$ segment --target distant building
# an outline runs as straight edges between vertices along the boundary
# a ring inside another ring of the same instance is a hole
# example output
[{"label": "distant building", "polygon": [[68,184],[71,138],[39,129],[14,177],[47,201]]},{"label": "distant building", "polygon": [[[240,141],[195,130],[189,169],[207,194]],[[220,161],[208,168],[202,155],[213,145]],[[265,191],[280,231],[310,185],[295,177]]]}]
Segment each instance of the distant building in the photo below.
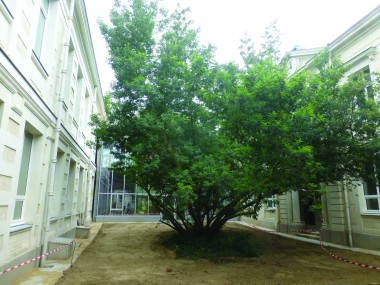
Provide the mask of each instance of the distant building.
[{"label": "distant building", "polygon": [[[275,204],[276,196],[269,199],[261,211],[256,224],[286,232],[304,228],[324,226],[324,240],[329,242],[376,250],[380,250],[380,176],[376,184],[369,188],[366,181],[360,181],[360,186],[350,191],[343,185],[330,185],[326,194],[322,195],[323,219],[319,214],[312,212],[309,208],[311,201],[307,199],[302,191],[292,191],[278,197]],[[380,5],[327,46],[331,58],[339,56],[348,68],[346,77],[361,71],[371,74],[380,71]],[[289,58],[289,73],[293,74],[310,66],[311,60],[315,54],[322,50],[321,48],[313,49],[295,49],[287,53],[285,58]]]},{"label": "distant building", "polygon": [[104,148],[99,160],[98,173],[96,185],[97,185],[94,200],[94,220],[98,222],[158,222],[162,216],[159,211],[151,202],[147,193],[135,184],[130,182],[124,174],[112,170],[112,164],[114,161],[113,155],[111,153],[110,149]]},{"label": "distant building", "polygon": [[[98,113],[104,116],[104,110],[101,87],[93,49],[84,0],[0,0],[0,271],[40,255],[48,250],[50,242],[58,237],[74,238],[77,225],[87,225],[91,219],[94,179],[96,171],[94,151],[86,145],[87,140],[93,140],[89,123],[91,114]],[[8,284],[39,263],[37,262],[13,271],[0,275],[0,284]]]}]

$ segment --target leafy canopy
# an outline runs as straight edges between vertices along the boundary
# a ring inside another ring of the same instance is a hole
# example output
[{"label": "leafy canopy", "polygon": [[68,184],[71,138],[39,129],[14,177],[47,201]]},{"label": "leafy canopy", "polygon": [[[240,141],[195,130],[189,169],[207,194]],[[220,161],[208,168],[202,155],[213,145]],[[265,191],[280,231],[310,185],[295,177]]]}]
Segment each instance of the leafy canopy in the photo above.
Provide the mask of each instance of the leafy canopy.
[{"label": "leafy canopy", "polygon": [[235,63],[219,64],[214,60],[214,47],[201,45],[198,40],[198,31],[188,19],[188,10],[179,8],[171,14],[159,8],[156,1],[130,0],[124,6],[117,0],[110,14],[111,24],[100,23],[101,30],[108,44],[111,64],[116,76],[111,97],[106,100],[108,117],[107,122],[93,116],[94,134],[103,144],[114,147],[118,160],[114,167],[125,174],[147,192],[151,200],[163,214],[163,221],[182,235],[215,235],[229,219],[245,215],[256,216],[265,198],[294,189],[319,190],[321,183],[340,181],[346,177],[365,177],[362,165],[369,161],[378,161],[379,149],[379,106],[375,99],[368,100],[362,90],[367,81],[358,77],[341,84],[344,73],[343,65],[337,61],[328,66],[326,54],[319,55],[314,62],[317,73],[300,73],[289,78],[286,67],[278,62],[278,32],[274,23],[266,31],[266,41],[257,53],[249,38],[242,39],[241,53],[246,69],[240,69]]}]

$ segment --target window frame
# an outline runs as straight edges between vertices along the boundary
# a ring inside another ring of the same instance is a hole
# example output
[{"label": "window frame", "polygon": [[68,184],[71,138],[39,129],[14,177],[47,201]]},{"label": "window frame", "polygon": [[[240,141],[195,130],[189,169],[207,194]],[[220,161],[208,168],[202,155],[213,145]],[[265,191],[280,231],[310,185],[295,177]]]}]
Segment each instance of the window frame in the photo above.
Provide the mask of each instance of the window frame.
[{"label": "window frame", "polygon": [[277,207],[277,202],[276,195],[272,195],[269,197],[265,198],[264,202],[265,204],[264,210],[265,209],[267,211],[275,211]]},{"label": "window frame", "polygon": [[[29,181],[29,177],[30,165],[33,147],[34,135],[26,130],[24,132],[24,138],[22,146],[22,154],[20,166],[19,177],[13,212],[12,221],[12,225],[24,224],[24,218],[26,199],[28,185]],[[19,217],[15,218],[17,208],[17,204],[21,202],[21,207]],[[26,185],[19,184],[21,183],[21,174],[23,167],[26,169],[26,173],[22,183]],[[25,147],[28,147],[27,152],[28,150],[28,160],[27,162],[23,160],[25,157]],[[29,140],[27,145],[26,144],[27,140]],[[23,188],[20,192],[21,187]]]},{"label": "window frame", "polygon": [[[14,18],[14,17],[15,1],[13,0],[13,2],[5,0],[0,0],[0,11],[2,12],[6,19],[8,23],[11,23]],[[12,3],[11,5],[8,3]]]},{"label": "window frame", "polygon": [[37,59],[40,60],[42,53],[43,44],[45,32],[46,24],[48,16],[49,5],[50,5],[49,0],[41,0],[41,3],[38,16],[37,26],[35,38],[35,43],[33,48],[33,52]]},{"label": "window frame", "polygon": [[[377,194],[373,195],[367,195],[366,192],[366,184],[364,181],[363,186],[363,190],[364,206],[364,210],[365,208],[364,214],[373,214],[380,215],[380,185],[378,185],[376,186],[376,190]],[[370,199],[377,199],[378,207],[378,209],[368,209],[367,199],[368,200]]]}]

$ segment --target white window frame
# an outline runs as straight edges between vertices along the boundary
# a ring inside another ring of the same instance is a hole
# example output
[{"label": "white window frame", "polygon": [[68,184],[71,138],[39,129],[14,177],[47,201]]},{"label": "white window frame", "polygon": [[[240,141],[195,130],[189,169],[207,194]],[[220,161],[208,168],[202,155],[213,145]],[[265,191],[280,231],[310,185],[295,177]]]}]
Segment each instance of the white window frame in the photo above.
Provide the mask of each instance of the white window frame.
[{"label": "white window frame", "polygon": [[10,23],[11,23],[14,17],[14,13],[16,4],[16,1],[14,0],[0,0],[0,11],[4,16],[9,24]]},{"label": "white window frame", "polygon": [[271,196],[267,198],[266,197],[264,201],[265,203],[265,210],[270,211],[276,210],[277,204],[276,196],[274,195]]},{"label": "white window frame", "polygon": [[[28,152],[28,159],[26,167],[26,174],[25,179],[23,183],[26,185],[21,185],[23,188],[20,192],[20,182],[21,174],[20,174],[19,179],[19,184],[18,184],[13,213],[12,220],[12,225],[23,224],[27,192],[29,177],[30,164],[33,147],[34,136],[30,133],[26,131],[25,131],[22,154],[23,158],[25,155],[25,146],[26,146],[25,142],[28,136],[32,137],[31,138],[30,144]],[[20,211],[20,216],[19,218],[15,218],[16,210],[16,204],[21,202],[22,203]],[[21,160],[20,167],[20,172],[21,173],[23,165],[23,160]]]},{"label": "white window frame", "polygon": [[33,50],[34,54],[39,60],[41,57],[42,50],[44,38],[45,30],[48,14],[49,4],[49,0],[41,0],[40,10],[39,13],[38,17],[36,35],[35,44]]},{"label": "white window frame", "polygon": [[[364,183],[363,182],[363,187],[364,205],[364,210],[365,208],[364,214],[369,214],[380,215],[380,185],[377,185],[376,189],[377,193],[376,195],[366,195],[365,192],[365,187],[366,187]],[[369,200],[370,199],[377,199],[378,203],[378,205],[379,209],[375,210],[368,209],[367,204],[367,200]]]}]

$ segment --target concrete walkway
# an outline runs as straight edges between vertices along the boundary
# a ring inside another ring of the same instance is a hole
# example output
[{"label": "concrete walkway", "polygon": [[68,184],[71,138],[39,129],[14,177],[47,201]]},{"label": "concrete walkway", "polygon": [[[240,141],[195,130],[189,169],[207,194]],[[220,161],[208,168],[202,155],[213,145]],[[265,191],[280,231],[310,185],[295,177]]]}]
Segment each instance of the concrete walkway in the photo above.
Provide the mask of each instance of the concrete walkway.
[{"label": "concrete walkway", "polygon": [[[293,239],[315,244],[320,244],[320,241],[314,239],[298,236],[292,234],[288,234],[275,231],[274,230],[265,228],[251,224],[245,221],[240,221],[236,223],[238,223],[245,226],[260,229],[258,230],[266,231],[266,232]],[[370,254],[378,256],[380,256],[380,251],[371,250],[360,248],[344,246],[342,245],[325,242],[323,242],[323,246],[327,248],[329,247],[343,249],[352,251],[356,252],[360,252],[366,254]]]},{"label": "concrete walkway", "polygon": [[90,237],[87,239],[75,239],[76,245],[73,258],[68,260],[46,260],[44,267],[40,267],[35,269],[28,274],[20,278],[13,284],[16,285],[54,285],[62,275],[64,271],[68,269],[76,260],[89,244],[91,243],[98,233],[101,227],[102,223],[90,223]]}]

